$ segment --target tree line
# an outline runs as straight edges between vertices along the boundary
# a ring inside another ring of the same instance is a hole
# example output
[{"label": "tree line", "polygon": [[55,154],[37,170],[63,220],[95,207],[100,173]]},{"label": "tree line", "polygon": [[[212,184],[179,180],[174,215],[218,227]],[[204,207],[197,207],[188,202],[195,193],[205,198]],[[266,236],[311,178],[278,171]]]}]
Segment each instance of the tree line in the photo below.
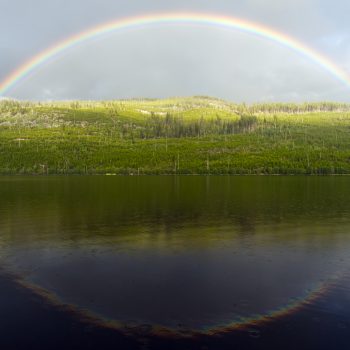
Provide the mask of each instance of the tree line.
[{"label": "tree line", "polygon": [[256,116],[252,115],[241,115],[236,119],[232,120],[223,118],[218,116],[213,119],[207,119],[202,117],[194,120],[186,120],[180,116],[175,116],[167,112],[166,116],[161,116],[153,114],[149,117],[144,127],[140,131],[140,138],[158,138],[167,137],[171,138],[192,137],[201,137],[214,134],[225,135],[251,132],[256,128],[258,121]]}]

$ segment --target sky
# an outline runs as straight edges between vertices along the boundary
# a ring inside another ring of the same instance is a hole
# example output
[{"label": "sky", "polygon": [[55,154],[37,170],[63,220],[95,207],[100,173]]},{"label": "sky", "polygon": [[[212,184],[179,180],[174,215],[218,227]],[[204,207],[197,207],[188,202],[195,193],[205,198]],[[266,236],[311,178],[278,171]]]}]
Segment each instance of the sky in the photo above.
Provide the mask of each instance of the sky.
[{"label": "sky", "polygon": [[[179,96],[206,95],[225,99],[234,102],[275,102],[334,101],[350,102],[350,87],[310,59],[276,42],[232,29],[175,23],[163,25],[154,25],[115,32],[72,48],[41,66],[6,93],[6,97],[28,100],[116,99],[146,97],[159,98]],[[350,2],[346,0],[180,0],[173,1],[151,0],[0,0],[0,81],[4,80],[12,71],[35,55],[60,41],[80,32],[106,22],[138,15],[146,15],[163,12],[188,12],[217,14],[236,17],[267,26],[296,39],[325,56],[350,76]]]}]

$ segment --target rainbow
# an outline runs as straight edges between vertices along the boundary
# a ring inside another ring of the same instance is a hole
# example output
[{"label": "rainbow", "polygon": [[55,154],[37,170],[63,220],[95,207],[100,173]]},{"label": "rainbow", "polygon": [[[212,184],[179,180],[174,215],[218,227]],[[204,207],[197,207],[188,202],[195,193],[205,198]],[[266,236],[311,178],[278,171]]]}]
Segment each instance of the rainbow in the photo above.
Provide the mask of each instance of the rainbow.
[{"label": "rainbow", "polygon": [[64,52],[75,47],[80,44],[89,40],[120,30],[141,27],[158,24],[178,24],[206,25],[226,28],[240,31],[273,41],[286,47],[306,57],[315,63],[322,67],[332,75],[350,87],[350,76],[328,58],[322,54],[309,47],[300,41],[264,25],[233,17],[206,13],[161,13],[130,17],[119,19],[99,25],[74,35],[44,50],[31,58],[26,62],[21,65],[6,77],[0,84],[0,96],[4,96],[22,80],[32,74],[51,59]]},{"label": "rainbow", "polygon": [[[172,338],[186,338],[195,337],[203,335],[218,335],[240,330],[249,330],[255,327],[261,327],[267,324],[278,321],[283,318],[296,313],[309,305],[313,304],[326,295],[334,285],[335,281],[341,278],[343,274],[337,274],[329,279],[318,283],[311,289],[306,292],[304,296],[297,298],[278,308],[270,311],[265,314],[258,314],[247,317],[242,317],[228,322],[224,324],[210,325],[203,328],[191,329],[184,329],[168,327],[162,325],[154,324],[148,325],[147,330],[148,335]],[[12,279],[17,285],[22,287],[41,297],[50,304],[70,314],[74,315],[83,322],[94,324],[95,326],[117,330],[130,335],[138,335],[140,330],[146,325],[138,324],[137,321],[130,325],[120,320],[108,319],[101,315],[84,308],[82,308],[77,305],[64,302],[57,294],[11,272],[5,274]]]}]

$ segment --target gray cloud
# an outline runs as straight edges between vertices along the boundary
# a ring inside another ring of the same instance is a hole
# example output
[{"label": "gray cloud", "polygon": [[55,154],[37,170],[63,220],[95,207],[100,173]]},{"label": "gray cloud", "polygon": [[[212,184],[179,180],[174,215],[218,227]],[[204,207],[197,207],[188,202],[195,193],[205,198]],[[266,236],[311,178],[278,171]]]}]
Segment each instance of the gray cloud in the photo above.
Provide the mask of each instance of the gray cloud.
[{"label": "gray cloud", "polygon": [[[277,44],[242,33],[214,28],[186,26],[167,26],[151,27],[119,33],[79,46],[36,72],[11,91],[12,96],[25,99],[105,99],[143,96],[148,97],[159,97],[200,94],[211,95],[237,101],[280,101],[329,100],[349,101],[349,89],[313,62]],[[61,0],[41,1],[0,0],[0,36],[0,79],[22,61],[58,40],[89,27],[113,18],[142,13],[166,10],[192,10],[230,14],[270,25],[298,38],[328,55],[342,67],[349,69],[350,42],[347,30],[349,26],[348,21],[338,12],[348,4],[339,1],[338,11],[333,10],[331,17],[327,13],[328,3],[320,0],[301,1],[252,0],[244,1],[177,1],[176,5],[161,1],[108,1],[79,0],[71,1]]]}]

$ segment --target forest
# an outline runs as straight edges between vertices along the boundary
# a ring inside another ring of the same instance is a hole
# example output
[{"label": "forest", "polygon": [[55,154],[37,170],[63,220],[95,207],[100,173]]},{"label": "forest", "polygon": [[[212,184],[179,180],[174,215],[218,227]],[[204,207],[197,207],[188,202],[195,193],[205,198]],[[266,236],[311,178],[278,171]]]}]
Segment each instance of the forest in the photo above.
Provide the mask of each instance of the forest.
[{"label": "forest", "polygon": [[205,96],[162,99],[138,99],[107,101],[84,101],[30,102],[11,100],[0,100],[0,174],[60,175],[69,174],[107,174],[130,175],[173,174],[257,174],[322,175],[350,173],[350,104],[327,102],[297,104],[287,103],[239,104]]}]

